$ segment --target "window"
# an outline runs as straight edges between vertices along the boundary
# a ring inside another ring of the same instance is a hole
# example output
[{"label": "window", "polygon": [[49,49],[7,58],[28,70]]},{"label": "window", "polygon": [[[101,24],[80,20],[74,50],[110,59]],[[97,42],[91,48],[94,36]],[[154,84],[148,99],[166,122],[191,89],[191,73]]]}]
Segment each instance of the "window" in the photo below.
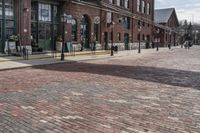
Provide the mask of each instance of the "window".
[{"label": "window", "polygon": [[125,0],[125,5],[124,3],[125,8],[129,8],[129,0]]},{"label": "window", "polygon": [[117,6],[120,6],[120,0],[117,0]]},{"label": "window", "polygon": [[142,21],[138,20],[138,27],[141,26],[141,22]]},{"label": "window", "polygon": [[137,12],[140,12],[140,7],[141,3],[140,5],[140,0],[137,0]]},{"label": "window", "polygon": [[11,21],[7,20],[5,25],[6,27],[6,38],[8,38],[12,35],[14,34],[14,21]]},{"label": "window", "polygon": [[109,4],[113,4],[113,0],[109,0]]},{"label": "window", "polygon": [[59,22],[59,18],[58,7],[57,6],[53,6],[53,14],[54,22]]},{"label": "window", "polygon": [[58,8],[57,6],[52,4],[48,4],[40,3],[36,1],[32,1],[34,2],[31,2],[31,22],[32,20],[31,27],[31,34],[33,38],[33,42],[31,43],[35,43],[45,51],[55,50],[56,49],[55,44],[57,36],[61,33],[58,33],[59,17]]},{"label": "window", "polygon": [[120,6],[123,6],[124,8],[125,0],[120,0]]},{"label": "window", "polygon": [[145,35],[143,33],[142,38],[143,42],[145,39]]},{"label": "window", "polygon": [[49,4],[41,4],[40,2],[39,6],[39,10],[38,8],[39,12],[39,21],[46,21],[44,22],[49,21],[50,23],[51,19],[51,13],[52,13],[51,9],[51,5]]},{"label": "window", "polygon": [[111,23],[112,21],[112,13],[111,12],[107,12],[107,23]]},{"label": "window", "polygon": [[120,42],[121,40],[121,33],[119,31],[117,34],[117,41]]},{"label": "window", "polygon": [[[4,35],[2,36],[7,38],[5,39],[8,39],[11,35],[15,34],[14,31],[15,33],[14,26],[15,28],[14,11],[14,0],[7,0],[3,2],[3,0],[0,0],[0,21],[2,22],[1,25],[0,24],[1,30],[3,29],[2,28],[5,29],[3,32],[6,32],[5,33],[5,37]],[[5,27],[1,27],[2,26],[4,23]],[[3,10],[3,6],[4,8],[6,10]],[[0,32],[2,32],[2,31],[1,31]]]},{"label": "window", "polygon": [[94,32],[95,40],[98,41],[100,39],[98,38],[99,32],[99,25],[98,24],[94,24]]},{"label": "window", "polygon": [[147,3],[147,15],[150,15],[150,5],[151,4]]},{"label": "window", "polygon": [[129,17],[125,17],[124,16],[123,21],[124,28],[129,29],[130,29],[130,18]]},{"label": "window", "polygon": [[145,3],[146,2],[142,1],[142,13],[145,13]]},{"label": "window", "polygon": [[142,26],[145,27],[145,22],[142,22]]},{"label": "window", "polygon": [[38,14],[37,3],[33,3],[35,4],[32,4],[31,11],[31,20],[33,21],[37,21],[38,17],[37,12]]},{"label": "window", "polygon": [[14,17],[14,0],[9,0],[5,1],[5,14],[6,18],[11,19],[15,18]]},{"label": "window", "polygon": [[77,41],[77,22],[74,18],[72,21],[72,35],[71,33],[72,37],[72,41]]}]

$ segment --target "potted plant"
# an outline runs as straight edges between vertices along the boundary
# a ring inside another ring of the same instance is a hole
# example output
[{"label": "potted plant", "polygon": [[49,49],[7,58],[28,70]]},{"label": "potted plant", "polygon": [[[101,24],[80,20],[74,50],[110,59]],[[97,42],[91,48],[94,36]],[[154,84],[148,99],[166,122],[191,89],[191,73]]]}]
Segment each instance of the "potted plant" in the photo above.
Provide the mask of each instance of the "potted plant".
[{"label": "potted plant", "polygon": [[56,51],[57,51],[61,52],[62,50],[62,36],[60,34],[58,37],[57,35],[56,42]]}]

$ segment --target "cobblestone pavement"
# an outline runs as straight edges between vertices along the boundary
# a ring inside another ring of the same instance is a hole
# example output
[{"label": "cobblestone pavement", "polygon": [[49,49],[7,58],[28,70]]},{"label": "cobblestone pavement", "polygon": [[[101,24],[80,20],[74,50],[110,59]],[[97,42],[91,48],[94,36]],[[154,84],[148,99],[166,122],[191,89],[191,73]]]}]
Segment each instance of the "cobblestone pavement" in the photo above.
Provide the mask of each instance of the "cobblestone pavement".
[{"label": "cobblestone pavement", "polygon": [[0,74],[0,133],[200,133],[200,48],[196,47],[189,50],[181,49],[156,53],[146,54],[139,56],[130,56],[90,61],[52,65],[13,70],[1,71]]}]

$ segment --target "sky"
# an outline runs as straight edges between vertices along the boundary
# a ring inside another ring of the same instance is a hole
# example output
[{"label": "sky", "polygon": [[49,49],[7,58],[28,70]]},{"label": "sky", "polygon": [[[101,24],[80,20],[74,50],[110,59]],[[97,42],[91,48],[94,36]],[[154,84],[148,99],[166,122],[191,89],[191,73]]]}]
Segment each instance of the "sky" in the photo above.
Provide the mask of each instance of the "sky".
[{"label": "sky", "polygon": [[155,3],[156,9],[167,8],[172,8],[170,7],[176,8],[177,16],[178,16],[179,20],[183,20],[187,19],[189,21],[196,23],[200,23],[200,0],[155,0],[156,4]]}]

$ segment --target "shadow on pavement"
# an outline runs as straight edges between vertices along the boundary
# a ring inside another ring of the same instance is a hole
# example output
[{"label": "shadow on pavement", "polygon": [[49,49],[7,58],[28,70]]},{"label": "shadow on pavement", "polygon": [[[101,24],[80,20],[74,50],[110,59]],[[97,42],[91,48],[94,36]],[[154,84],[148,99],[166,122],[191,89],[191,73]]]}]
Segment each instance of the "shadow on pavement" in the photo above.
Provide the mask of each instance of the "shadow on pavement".
[{"label": "shadow on pavement", "polygon": [[188,87],[200,90],[200,73],[198,72],[187,71],[181,70],[162,68],[143,66],[128,66],[118,65],[100,64],[80,63],[67,63],[63,64],[58,64],[42,66],[38,66],[32,67],[38,69],[43,69],[52,71],[73,72],[81,72],[95,74],[104,75],[115,76],[125,78],[141,80],[145,81],[158,83],[182,87]]}]

